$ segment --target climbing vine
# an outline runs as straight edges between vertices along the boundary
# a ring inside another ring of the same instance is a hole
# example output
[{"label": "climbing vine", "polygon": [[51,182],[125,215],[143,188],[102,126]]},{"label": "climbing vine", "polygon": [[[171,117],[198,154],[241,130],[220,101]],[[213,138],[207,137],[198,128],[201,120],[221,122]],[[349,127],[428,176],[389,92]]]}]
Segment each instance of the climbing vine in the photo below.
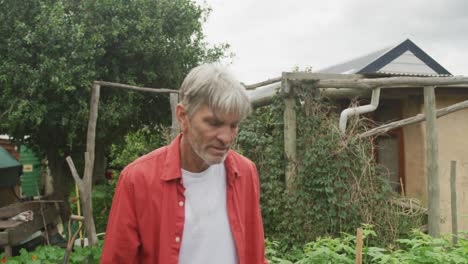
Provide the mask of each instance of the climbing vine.
[{"label": "climbing vine", "polygon": [[346,137],[338,131],[338,112],[333,103],[323,98],[313,97],[305,93],[297,95],[296,111],[297,119],[297,174],[292,191],[285,191],[285,171],[286,163],[284,154],[283,121],[284,107],[281,98],[275,98],[272,104],[258,109],[245,121],[238,136],[237,148],[245,155],[253,160],[257,165],[261,181],[261,204],[266,236],[274,240],[286,241],[289,246],[298,245],[325,235],[338,236],[343,232],[352,233],[363,223],[373,224],[381,239],[375,243],[384,245],[410,233],[411,229],[422,225],[423,213],[418,211],[402,214],[402,208],[398,204],[404,203],[403,198],[391,190],[386,177],[386,171],[379,167],[373,156],[372,139],[361,139],[356,136],[366,128],[366,121],[361,119],[351,120]]}]

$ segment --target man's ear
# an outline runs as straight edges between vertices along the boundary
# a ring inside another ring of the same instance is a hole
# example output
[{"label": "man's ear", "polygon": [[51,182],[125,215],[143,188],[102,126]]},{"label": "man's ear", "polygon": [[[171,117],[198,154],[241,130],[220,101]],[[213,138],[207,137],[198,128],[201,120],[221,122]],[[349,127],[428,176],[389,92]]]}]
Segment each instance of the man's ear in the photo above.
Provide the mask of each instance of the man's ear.
[{"label": "man's ear", "polygon": [[188,119],[188,114],[185,107],[181,104],[179,102],[176,107],[176,115],[180,128],[182,132],[185,131],[188,126],[189,118]]}]

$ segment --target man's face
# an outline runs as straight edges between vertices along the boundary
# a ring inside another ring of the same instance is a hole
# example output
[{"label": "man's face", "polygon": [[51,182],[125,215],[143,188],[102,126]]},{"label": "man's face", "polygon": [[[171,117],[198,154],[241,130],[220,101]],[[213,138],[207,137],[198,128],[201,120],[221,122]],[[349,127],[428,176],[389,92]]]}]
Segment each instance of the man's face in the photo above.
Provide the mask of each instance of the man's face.
[{"label": "man's face", "polygon": [[238,115],[229,114],[221,115],[217,115],[207,106],[202,106],[194,113],[191,119],[186,115],[186,121],[182,128],[184,133],[184,136],[190,145],[194,153],[195,154],[208,165],[218,164],[224,161],[230,148],[234,141],[238,131],[238,126],[240,121]]}]

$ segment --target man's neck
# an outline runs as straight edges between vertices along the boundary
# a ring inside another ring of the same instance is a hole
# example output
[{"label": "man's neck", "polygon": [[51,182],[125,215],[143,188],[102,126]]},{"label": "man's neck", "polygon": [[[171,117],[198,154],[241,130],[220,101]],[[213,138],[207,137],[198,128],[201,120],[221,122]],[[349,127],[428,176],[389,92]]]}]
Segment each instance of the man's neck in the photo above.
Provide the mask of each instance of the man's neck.
[{"label": "man's neck", "polygon": [[190,144],[185,138],[182,134],[182,136],[180,144],[180,153],[181,165],[182,169],[186,170],[187,171],[196,173],[201,172],[206,170],[209,166],[206,162],[197,155]]}]

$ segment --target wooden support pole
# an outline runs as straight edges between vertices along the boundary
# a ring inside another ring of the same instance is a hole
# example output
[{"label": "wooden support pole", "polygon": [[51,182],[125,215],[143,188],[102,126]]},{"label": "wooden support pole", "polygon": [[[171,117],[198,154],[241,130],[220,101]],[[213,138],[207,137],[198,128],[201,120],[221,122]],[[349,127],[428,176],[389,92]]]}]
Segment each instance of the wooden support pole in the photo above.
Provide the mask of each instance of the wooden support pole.
[{"label": "wooden support pole", "polygon": [[179,134],[180,130],[179,124],[177,120],[176,113],[176,107],[179,101],[178,94],[172,93],[171,92],[170,96],[171,118],[172,116],[171,135],[171,140],[175,139],[178,134]]},{"label": "wooden support pole", "polygon": [[433,237],[440,237],[440,195],[439,176],[438,153],[438,143],[436,123],[435,86],[429,86],[424,88],[424,103],[426,118],[426,162],[427,184],[428,210],[428,228],[429,234]]},{"label": "wooden support pole", "polygon": [[100,93],[100,85],[94,81],[92,88],[90,104],[90,108],[88,124],[85,158],[85,165],[83,177],[81,180],[72,161],[71,157],[67,157],[67,161],[75,181],[78,187],[82,201],[84,224],[89,246],[94,246],[97,242],[97,238],[93,214],[91,195],[92,191],[92,181],[94,164],[95,154],[95,149],[96,129],[98,114],[98,109]]},{"label": "wooden support pole", "polygon": [[291,192],[296,176],[296,121],[295,102],[295,98],[288,98],[290,97],[284,99],[285,104],[284,115],[284,139],[285,153],[287,162],[286,173],[286,190]]},{"label": "wooden support pole", "polygon": [[452,230],[452,242],[454,246],[458,243],[458,226],[457,201],[456,180],[456,161],[451,160],[451,165],[450,181],[451,193],[451,208]]},{"label": "wooden support pole", "polygon": [[356,264],[362,264],[362,257],[363,239],[363,232],[362,228],[357,228],[356,243]]},{"label": "wooden support pole", "polygon": [[91,200],[93,172],[95,157],[96,126],[97,124],[99,102],[101,85],[106,86],[129,89],[132,90],[156,93],[171,93],[171,103],[173,99],[172,93],[177,96],[173,98],[177,98],[178,91],[164,88],[159,89],[153,88],[141,87],[117,83],[100,81],[94,81],[92,88],[88,125],[85,158],[85,165],[83,178],[80,178],[72,161],[71,157],[67,157],[67,161],[72,172],[72,175],[78,187],[82,200],[85,230],[87,234],[88,242],[89,246],[94,246],[97,242],[97,236],[93,217],[92,200]]}]

